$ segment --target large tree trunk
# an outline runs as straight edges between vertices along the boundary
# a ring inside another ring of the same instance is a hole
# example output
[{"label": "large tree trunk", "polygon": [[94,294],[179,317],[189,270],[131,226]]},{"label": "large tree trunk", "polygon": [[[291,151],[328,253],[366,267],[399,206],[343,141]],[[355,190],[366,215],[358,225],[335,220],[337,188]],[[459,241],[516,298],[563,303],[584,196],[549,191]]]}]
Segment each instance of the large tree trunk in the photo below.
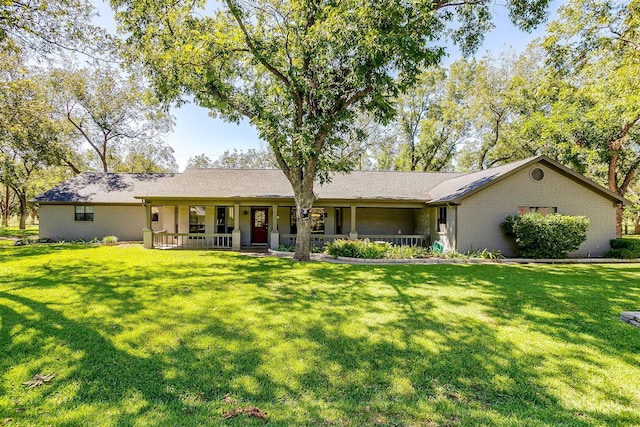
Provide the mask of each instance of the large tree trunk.
[{"label": "large tree trunk", "polygon": [[7,186],[5,186],[5,193],[3,203],[4,206],[3,209],[2,226],[6,228],[7,228],[9,224],[10,208],[10,188]]},{"label": "large tree trunk", "polygon": [[624,207],[620,204],[616,207],[616,235],[617,239],[622,237],[622,224]]},{"label": "large tree trunk", "polygon": [[27,202],[26,191],[21,191],[17,193],[19,201],[19,229],[22,230],[26,229],[26,219],[28,215]]},{"label": "large tree trunk", "polygon": [[313,191],[313,187],[305,189],[305,186],[301,185],[299,186],[294,186],[294,196],[297,210],[296,215],[297,224],[296,245],[296,250],[293,259],[297,261],[310,261],[310,255],[311,221],[311,211],[315,198]]}]

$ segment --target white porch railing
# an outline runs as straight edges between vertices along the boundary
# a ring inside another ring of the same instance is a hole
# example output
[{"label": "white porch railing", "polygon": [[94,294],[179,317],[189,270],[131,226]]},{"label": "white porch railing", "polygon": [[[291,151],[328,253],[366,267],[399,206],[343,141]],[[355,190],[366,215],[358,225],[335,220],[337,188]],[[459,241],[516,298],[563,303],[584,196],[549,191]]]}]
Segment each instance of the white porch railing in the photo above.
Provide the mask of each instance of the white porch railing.
[{"label": "white porch railing", "polygon": [[368,239],[372,241],[380,241],[389,242],[395,245],[402,246],[427,246],[429,243],[428,239],[426,239],[424,235],[415,235],[396,234],[392,235],[361,235],[357,238],[362,239]]},{"label": "white porch railing", "polygon": [[[393,243],[394,245],[413,246],[426,246],[431,242],[423,235],[404,235],[360,235],[358,239],[368,239],[372,241],[381,241]],[[315,235],[311,234],[311,245],[321,247],[327,242],[331,242],[336,239],[349,239],[348,235],[324,235]],[[296,242],[296,234],[284,234],[280,236],[280,244],[288,246],[294,246]]]},{"label": "white porch railing", "polygon": [[156,248],[200,248],[223,249],[232,249],[232,234],[217,234],[195,233],[169,233],[161,231],[153,233],[153,246]]},{"label": "white porch railing", "polygon": [[[325,243],[330,242],[336,239],[348,239],[348,235],[338,234],[312,234],[310,242],[312,246],[323,247]],[[295,246],[296,242],[296,234],[282,234],[280,237],[280,244],[287,246]]]}]

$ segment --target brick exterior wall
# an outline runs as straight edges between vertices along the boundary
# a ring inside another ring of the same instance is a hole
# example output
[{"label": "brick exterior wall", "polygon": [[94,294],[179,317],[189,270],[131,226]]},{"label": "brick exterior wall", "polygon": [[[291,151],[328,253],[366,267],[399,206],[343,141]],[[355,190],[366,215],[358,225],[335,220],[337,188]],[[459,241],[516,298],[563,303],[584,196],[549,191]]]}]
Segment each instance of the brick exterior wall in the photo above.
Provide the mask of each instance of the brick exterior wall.
[{"label": "brick exterior wall", "polygon": [[120,206],[94,205],[94,221],[75,221],[74,213],[75,209],[74,205],[52,205],[42,204],[40,208],[40,216],[39,235],[43,238],[50,238],[54,240],[90,240],[94,238],[101,239],[108,235],[114,235],[121,240],[142,241],[142,233],[146,220],[145,208],[141,205],[133,206]]},{"label": "brick exterior wall", "polygon": [[[465,199],[457,209],[457,250],[463,252],[470,249],[500,249],[505,256],[513,255],[515,250],[513,243],[505,238],[499,226],[506,216],[517,214],[518,206],[558,207],[558,213],[568,215],[583,215],[590,220],[586,241],[577,251],[569,255],[573,257],[601,256],[610,249],[609,241],[615,237],[615,202],[605,197],[582,184],[542,164],[535,164]],[[540,181],[533,180],[529,174],[535,167],[544,171],[544,178]]]}]

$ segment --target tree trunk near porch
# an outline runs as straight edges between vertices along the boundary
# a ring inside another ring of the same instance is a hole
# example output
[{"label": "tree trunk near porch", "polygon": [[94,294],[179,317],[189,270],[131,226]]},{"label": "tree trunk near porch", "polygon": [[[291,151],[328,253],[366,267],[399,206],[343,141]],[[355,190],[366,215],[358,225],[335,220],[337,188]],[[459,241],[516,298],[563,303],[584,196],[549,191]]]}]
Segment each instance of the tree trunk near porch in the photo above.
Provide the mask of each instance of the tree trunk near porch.
[{"label": "tree trunk near porch", "polygon": [[[312,189],[307,191],[308,194],[303,194],[297,195],[298,191],[294,190],[296,205],[296,219],[297,223],[296,244],[296,250],[292,260],[299,261],[310,261],[310,248],[311,226],[311,209],[315,199]],[[306,192],[300,188],[301,194]]]}]

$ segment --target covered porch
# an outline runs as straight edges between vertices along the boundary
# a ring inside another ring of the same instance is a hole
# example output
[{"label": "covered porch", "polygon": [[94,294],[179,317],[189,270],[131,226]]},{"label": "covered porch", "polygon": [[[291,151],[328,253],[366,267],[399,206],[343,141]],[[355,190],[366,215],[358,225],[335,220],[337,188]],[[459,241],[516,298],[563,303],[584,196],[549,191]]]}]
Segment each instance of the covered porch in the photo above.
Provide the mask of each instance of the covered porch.
[{"label": "covered porch", "polygon": [[[292,203],[262,203],[258,201],[174,201],[170,203],[162,201],[145,201],[147,223],[143,233],[145,248],[221,249],[238,251],[247,247],[278,249],[283,246],[291,247],[296,245],[296,210]],[[389,242],[396,245],[427,246],[436,240],[442,240],[442,232],[447,229],[447,222],[438,208],[428,207],[423,204],[394,205],[386,204],[346,204],[337,202],[315,207],[309,213],[312,229],[311,244],[319,248],[336,239],[366,239]]]}]

